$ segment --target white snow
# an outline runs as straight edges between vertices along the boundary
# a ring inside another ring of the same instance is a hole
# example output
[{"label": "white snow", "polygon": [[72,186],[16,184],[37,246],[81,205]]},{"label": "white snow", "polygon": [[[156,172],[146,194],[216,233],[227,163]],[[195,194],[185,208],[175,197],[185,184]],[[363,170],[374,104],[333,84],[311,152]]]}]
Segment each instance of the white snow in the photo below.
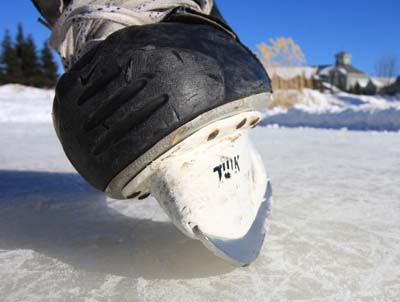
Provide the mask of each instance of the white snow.
[{"label": "white snow", "polygon": [[362,88],[366,88],[367,87],[370,80],[371,79],[358,79],[357,81],[358,85]]},{"label": "white snow", "polygon": [[[25,119],[36,122],[24,123],[14,116],[13,122],[0,122],[0,294],[1,302],[28,301],[94,301],[195,301],[263,302],[268,301],[397,301],[400,293],[400,135],[396,133],[274,128],[256,128],[252,134],[272,179],[274,198],[265,246],[258,260],[248,268],[237,269],[216,258],[198,242],[185,237],[172,225],[154,199],[139,201],[117,201],[106,198],[104,194],[93,189],[75,172],[63,153],[49,119],[32,118],[26,113]],[[388,100],[362,98],[364,105],[374,107],[387,106]],[[38,100],[36,108],[49,109],[51,105],[51,92],[48,100]],[[23,103],[18,92],[9,96],[18,104]],[[5,116],[2,94],[0,116]],[[339,108],[346,99],[337,99]],[[326,96],[329,108],[332,100]]]},{"label": "white snow", "polygon": [[371,80],[374,85],[379,88],[382,88],[391,84],[393,84],[396,80],[396,78],[392,78],[378,77],[371,77]]},{"label": "white snow", "polygon": [[29,87],[13,84],[0,86],[0,122],[51,122],[52,102],[54,95],[54,90],[47,90]]},{"label": "white snow", "polygon": [[377,130],[396,131],[400,130],[400,95],[394,96],[376,96],[354,95],[342,92],[336,94],[324,93],[314,90],[304,88],[303,92],[293,91],[287,91],[288,95],[297,94],[298,103],[292,108],[288,109],[276,108],[269,111],[262,125],[268,125],[277,124],[281,126],[292,127],[303,127],[326,128],[336,129],[347,128],[353,130]]},{"label": "white snow", "polygon": [[[400,95],[394,96],[361,96],[340,92],[335,94],[325,93],[305,88],[301,93],[289,90],[285,92],[292,98],[294,94],[298,104],[290,109],[275,108],[267,113],[267,118],[263,121],[263,125],[271,125],[275,124],[288,127],[306,127],[340,129],[345,128],[353,130],[375,130],[400,131]],[[16,85],[5,85],[0,87],[0,122],[24,123],[29,122],[51,123],[52,104],[54,96],[54,90],[46,90]]]}]

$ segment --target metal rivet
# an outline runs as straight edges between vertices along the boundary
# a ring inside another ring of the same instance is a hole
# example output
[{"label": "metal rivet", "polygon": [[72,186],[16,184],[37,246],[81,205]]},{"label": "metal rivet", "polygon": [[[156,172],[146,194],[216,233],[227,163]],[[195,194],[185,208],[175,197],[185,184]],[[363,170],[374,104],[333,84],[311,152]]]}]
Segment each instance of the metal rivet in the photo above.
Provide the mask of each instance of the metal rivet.
[{"label": "metal rivet", "polygon": [[215,130],[209,135],[207,140],[209,141],[214,139],[218,136],[219,132],[219,130],[217,129]]},{"label": "metal rivet", "polygon": [[260,121],[260,118],[259,117],[255,118],[255,119],[251,121],[250,126],[253,128],[257,126]]},{"label": "metal rivet", "polygon": [[244,118],[236,127],[236,129],[240,129],[241,128],[246,124],[247,120],[247,118]]},{"label": "metal rivet", "polygon": [[150,193],[147,193],[142,195],[137,199],[142,200],[143,200],[149,197],[150,195]]},{"label": "metal rivet", "polygon": [[128,195],[128,199],[132,199],[138,197],[141,193],[141,191],[137,191],[139,192],[136,192],[132,194],[129,196]]}]

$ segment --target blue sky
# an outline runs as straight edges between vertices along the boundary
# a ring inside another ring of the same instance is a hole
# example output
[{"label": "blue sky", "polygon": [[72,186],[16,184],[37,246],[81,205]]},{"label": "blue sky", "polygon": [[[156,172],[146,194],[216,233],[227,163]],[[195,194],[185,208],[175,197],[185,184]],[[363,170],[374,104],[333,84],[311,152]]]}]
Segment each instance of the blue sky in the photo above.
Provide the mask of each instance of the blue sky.
[{"label": "blue sky", "polygon": [[[400,0],[338,0],[334,1],[308,0],[276,0],[272,1],[264,0],[219,0],[219,6],[226,19],[248,46],[255,50],[256,45],[271,38],[282,37],[292,37],[301,47],[306,56],[308,64],[312,65],[333,63],[334,54],[342,50],[347,50],[353,54],[353,65],[369,73],[374,73],[374,63],[380,56],[388,54],[397,56],[400,66]],[[36,21],[39,15],[29,0],[2,0],[2,8],[0,12],[0,37],[2,37],[5,29],[9,28],[14,35],[18,22],[22,22],[26,32],[32,33],[36,41],[42,44],[49,34],[48,30]]]}]

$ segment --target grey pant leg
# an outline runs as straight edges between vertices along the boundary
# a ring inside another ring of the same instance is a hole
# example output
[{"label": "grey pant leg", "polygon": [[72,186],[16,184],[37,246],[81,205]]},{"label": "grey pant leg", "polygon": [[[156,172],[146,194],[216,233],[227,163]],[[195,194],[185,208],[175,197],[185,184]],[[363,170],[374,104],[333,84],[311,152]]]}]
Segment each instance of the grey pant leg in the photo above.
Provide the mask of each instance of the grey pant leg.
[{"label": "grey pant leg", "polygon": [[[48,22],[50,26],[53,26],[60,15],[61,14],[62,0],[32,0],[33,3],[46,21]],[[68,1],[70,0],[65,0]]]}]

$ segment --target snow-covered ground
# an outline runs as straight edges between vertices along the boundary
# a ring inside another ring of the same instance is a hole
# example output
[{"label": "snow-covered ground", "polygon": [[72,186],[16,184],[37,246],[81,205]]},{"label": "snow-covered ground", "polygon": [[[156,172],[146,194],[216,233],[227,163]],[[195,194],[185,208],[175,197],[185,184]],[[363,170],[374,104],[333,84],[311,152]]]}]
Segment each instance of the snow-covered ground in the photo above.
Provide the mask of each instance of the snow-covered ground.
[{"label": "snow-covered ground", "polygon": [[16,85],[6,85],[0,86],[0,122],[51,122],[52,102],[54,95],[54,90],[49,90],[33,88],[20,85]]},{"label": "snow-covered ground", "polygon": [[288,110],[286,109],[276,108],[268,113],[267,118],[263,121],[263,125],[278,125],[288,127],[306,127],[336,129],[346,128],[352,130],[400,131],[400,95],[394,96],[359,96],[346,93],[326,94],[314,90],[306,89],[301,93],[293,91],[286,92],[289,98],[297,98],[298,104]]},{"label": "snow-covered ground", "polygon": [[[306,129],[286,129],[256,128],[253,135],[273,182],[274,198],[265,246],[258,260],[248,268],[234,268],[209,253],[200,243],[186,238],[170,222],[154,200],[134,201],[116,201],[93,189],[75,172],[63,154],[50,123],[51,101],[44,104],[47,123],[31,122],[27,123],[0,121],[0,300],[5,302],[24,301],[237,301],[398,301],[400,288],[400,134]],[[15,94],[13,99],[18,103],[24,103]],[[0,116],[6,115],[1,102]]]},{"label": "snow-covered ground", "polygon": [[[275,108],[269,111],[261,124],[264,126],[304,127],[334,129],[365,130],[388,131],[400,131],[400,95],[394,96],[359,96],[346,93],[330,94],[308,89],[304,89],[302,93],[295,91],[289,91],[285,92],[290,99],[294,99],[297,104],[292,109]],[[54,96],[54,91],[26,87],[19,85],[5,85],[0,87],[0,122],[51,122],[52,100]]]}]

